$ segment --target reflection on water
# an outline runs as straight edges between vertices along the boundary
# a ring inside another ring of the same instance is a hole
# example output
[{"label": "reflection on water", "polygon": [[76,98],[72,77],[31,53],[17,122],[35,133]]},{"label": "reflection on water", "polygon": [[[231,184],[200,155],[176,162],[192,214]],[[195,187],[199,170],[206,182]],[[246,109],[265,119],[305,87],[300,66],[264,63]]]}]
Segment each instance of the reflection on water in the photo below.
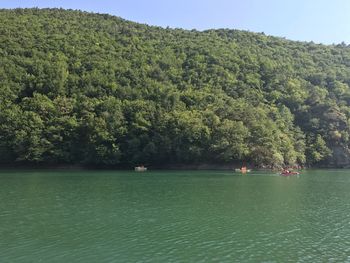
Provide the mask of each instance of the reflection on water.
[{"label": "reflection on water", "polygon": [[283,177],[267,173],[254,173],[247,175],[239,175],[228,172],[197,171],[177,172],[152,172],[142,173],[105,171],[43,172],[0,172],[0,236],[0,262],[90,262],[184,262],[214,262],[259,262],[264,261],[287,262],[314,262],[349,261],[350,249],[350,171],[346,170],[330,171],[307,171],[298,177]]}]

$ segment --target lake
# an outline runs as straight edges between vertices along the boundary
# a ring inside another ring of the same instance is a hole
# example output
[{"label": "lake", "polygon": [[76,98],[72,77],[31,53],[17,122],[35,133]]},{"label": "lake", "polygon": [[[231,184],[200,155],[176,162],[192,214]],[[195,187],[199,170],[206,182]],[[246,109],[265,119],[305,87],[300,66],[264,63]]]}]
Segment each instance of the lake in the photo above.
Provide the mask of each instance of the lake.
[{"label": "lake", "polygon": [[141,173],[113,171],[17,171],[0,171],[0,262],[339,262],[350,261],[350,170],[304,170],[300,176],[283,177],[271,172],[255,172],[244,176],[227,171],[162,171]]}]

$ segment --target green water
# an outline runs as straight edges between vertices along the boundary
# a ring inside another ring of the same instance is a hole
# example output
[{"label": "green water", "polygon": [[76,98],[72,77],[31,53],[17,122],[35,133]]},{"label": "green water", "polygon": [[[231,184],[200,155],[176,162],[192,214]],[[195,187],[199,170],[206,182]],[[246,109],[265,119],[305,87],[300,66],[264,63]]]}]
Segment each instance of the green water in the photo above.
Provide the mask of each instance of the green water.
[{"label": "green water", "polygon": [[350,261],[350,170],[335,170],[331,171],[306,171],[297,177],[282,177],[272,173],[254,173],[244,176],[226,172],[199,171],[173,172],[148,172],[144,173],[105,171],[46,172],[20,171],[0,172],[0,262],[339,262]]}]

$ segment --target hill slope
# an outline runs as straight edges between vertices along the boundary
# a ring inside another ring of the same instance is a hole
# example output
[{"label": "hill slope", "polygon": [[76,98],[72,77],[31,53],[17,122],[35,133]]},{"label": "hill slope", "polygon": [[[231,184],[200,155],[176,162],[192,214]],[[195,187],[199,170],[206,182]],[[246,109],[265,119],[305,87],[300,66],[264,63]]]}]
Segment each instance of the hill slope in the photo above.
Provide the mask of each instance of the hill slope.
[{"label": "hill slope", "polygon": [[164,29],[130,22],[113,16],[58,9],[17,9],[0,11],[0,161],[4,163],[26,162],[118,165],[180,163],[228,163],[245,161],[259,165],[277,166],[296,163],[314,165],[344,166],[349,164],[350,72],[350,49],[344,45],[330,46],[290,41],[265,35],[234,30],[210,30],[202,32],[177,29]]}]

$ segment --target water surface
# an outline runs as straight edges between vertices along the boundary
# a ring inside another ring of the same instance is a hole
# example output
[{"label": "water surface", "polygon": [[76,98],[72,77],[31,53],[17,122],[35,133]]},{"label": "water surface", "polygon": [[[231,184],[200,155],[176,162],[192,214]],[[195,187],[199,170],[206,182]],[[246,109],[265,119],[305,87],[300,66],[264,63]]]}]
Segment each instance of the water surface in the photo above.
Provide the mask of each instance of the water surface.
[{"label": "water surface", "polygon": [[339,262],[350,261],[350,170],[303,171],[300,176],[282,177],[272,173],[254,173],[245,175],[216,171],[148,172],[144,173],[109,171],[0,171],[0,262]]}]

